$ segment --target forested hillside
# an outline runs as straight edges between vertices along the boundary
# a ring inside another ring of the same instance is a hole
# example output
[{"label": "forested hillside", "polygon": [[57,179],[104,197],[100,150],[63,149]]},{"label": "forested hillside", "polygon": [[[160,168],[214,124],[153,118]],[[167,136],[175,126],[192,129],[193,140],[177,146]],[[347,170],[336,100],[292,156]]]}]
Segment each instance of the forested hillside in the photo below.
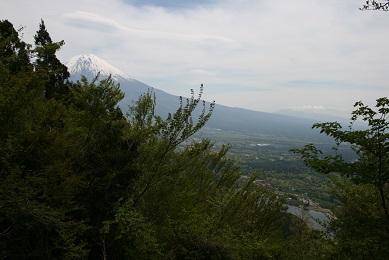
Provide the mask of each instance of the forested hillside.
[{"label": "forested hillside", "polygon": [[[335,123],[316,125],[323,132],[337,141],[354,144],[358,157],[356,161],[346,161],[340,156],[323,156],[315,146],[311,145],[296,151],[315,171],[333,175],[334,196],[340,201],[328,229],[322,232],[310,229],[303,220],[287,213],[286,198],[268,186],[259,184],[253,178],[243,178],[238,163],[228,157],[229,146],[214,148],[212,140],[191,137],[201,129],[212,116],[215,104],[202,102],[203,87],[186,99],[178,99],[178,108],[162,118],[154,111],[158,101],[152,92],[145,92],[127,112],[117,105],[125,95],[111,78],[88,80],[84,78],[76,82],[69,81],[69,72],[55,55],[64,43],[52,40],[42,21],[31,45],[21,40],[20,33],[9,21],[3,19],[0,23],[0,258],[5,259],[385,259],[389,254],[389,221],[387,205],[389,152],[388,129],[389,99],[378,99],[376,111],[359,102],[352,118],[366,120],[370,128],[362,131],[345,130]],[[192,114],[197,107],[202,113]]]}]

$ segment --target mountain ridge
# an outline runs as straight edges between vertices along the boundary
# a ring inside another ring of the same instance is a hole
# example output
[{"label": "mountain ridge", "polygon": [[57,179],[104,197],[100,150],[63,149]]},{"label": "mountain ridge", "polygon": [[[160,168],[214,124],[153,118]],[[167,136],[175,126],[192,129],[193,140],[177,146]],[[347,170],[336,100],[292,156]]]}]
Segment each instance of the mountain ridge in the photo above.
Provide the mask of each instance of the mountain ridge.
[{"label": "mountain ridge", "polygon": [[[261,134],[276,136],[285,136],[311,138],[317,138],[317,134],[311,128],[313,121],[309,119],[267,112],[256,111],[244,108],[226,106],[217,104],[211,118],[207,124],[208,127],[232,131],[240,131],[248,133]],[[170,112],[175,112],[179,104],[179,96],[175,96],[157,88],[152,87],[142,82],[127,76],[119,69],[93,54],[74,56],[67,65],[71,74],[71,80],[78,80],[82,75],[89,79],[94,78],[98,73],[102,79],[110,75],[120,86],[125,95],[124,99],[120,102],[119,106],[125,111],[146,91],[151,90],[155,93],[157,101],[156,107],[156,111],[160,116],[165,116]],[[195,116],[200,113],[200,109],[195,112]],[[209,101],[205,103],[209,106]]]}]

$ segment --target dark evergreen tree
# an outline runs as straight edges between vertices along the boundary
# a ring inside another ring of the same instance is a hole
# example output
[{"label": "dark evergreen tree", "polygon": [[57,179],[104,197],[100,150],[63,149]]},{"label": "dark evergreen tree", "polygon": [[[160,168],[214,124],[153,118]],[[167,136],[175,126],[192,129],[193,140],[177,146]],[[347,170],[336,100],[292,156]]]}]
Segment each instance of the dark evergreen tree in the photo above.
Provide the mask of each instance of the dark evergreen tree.
[{"label": "dark evergreen tree", "polygon": [[30,63],[29,54],[30,54],[29,45],[20,40],[18,31],[14,29],[13,25],[7,20],[1,20],[0,23],[0,69],[9,73],[16,73],[22,70],[30,69],[32,68]]},{"label": "dark evergreen tree", "polygon": [[53,42],[48,32],[47,31],[43,19],[39,25],[39,29],[34,37],[36,46],[35,50],[36,56],[35,66],[38,71],[44,71],[44,75],[46,78],[46,91],[45,95],[47,98],[58,97],[68,92],[68,85],[64,83],[70,76],[66,66],[62,64],[56,56],[56,52],[64,45],[64,41],[57,42]]}]

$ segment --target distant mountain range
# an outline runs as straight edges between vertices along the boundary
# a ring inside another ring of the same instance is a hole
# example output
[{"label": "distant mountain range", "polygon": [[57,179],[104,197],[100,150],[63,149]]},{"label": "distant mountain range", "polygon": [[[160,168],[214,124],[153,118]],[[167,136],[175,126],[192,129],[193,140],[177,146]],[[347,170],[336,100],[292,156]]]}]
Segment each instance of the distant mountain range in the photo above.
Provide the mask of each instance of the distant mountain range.
[{"label": "distant mountain range", "polygon": [[[217,104],[211,118],[207,124],[207,127],[229,131],[236,131],[261,135],[277,136],[308,139],[316,139],[320,136],[310,128],[315,119],[271,113],[255,111],[242,108],[229,107]],[[102,79],[111,75],[114,80],[119,83],[122,90],[125,94],[125,97],[120,104],[123,110],[127,110],[129,105],[136,101],[140,95],[152,88],[156,96],[157,104],[156,109],[157,113],[163,116],[169,112],[173,112],[177,109],[179,102],[179,97],[148,85],[135,79],[129,77],[119,69],[93,54],[81,55],[72,58],[67,65],[73,81],[78,80],[83,75],[89,79],[94,78],[99,72]]]},{"label": "distant mountain range", "polygon": [[347,125],[350,120],[350,116],[345,116],[343,111],[339,111],[327,109],[318,110],[318,111],[313,110],[287,109],[277,110],[277,114],[279,114],[296,117],[304,118],[309,119],[315,121],[323,122],[336,121]]}]

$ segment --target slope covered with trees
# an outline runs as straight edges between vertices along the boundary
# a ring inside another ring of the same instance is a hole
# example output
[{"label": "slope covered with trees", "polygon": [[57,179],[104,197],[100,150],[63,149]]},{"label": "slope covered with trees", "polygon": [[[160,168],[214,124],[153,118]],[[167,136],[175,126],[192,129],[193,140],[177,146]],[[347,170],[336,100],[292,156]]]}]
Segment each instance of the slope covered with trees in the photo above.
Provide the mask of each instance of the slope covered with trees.
[{"label": "slope covered with trees", "polygon": [[[283,198],[268,189],[254,184],[252,179],[242,180],[237,165],[226,157],[228,146],[216,151],[208,139],[181,145],[204,125],[211,115],[214,104],[207,108],[201,100],[202,87],[198,96],[192,92],[191,98],[182,100],[177,110],[166,118],[159,117],[154,112],[156,102],[152,93],[145,93],[126,114],[116,105],[124,97],[118,86],[109,78],[101,81],[97,78],[91,82],[84,79],[75,83],[67,81],[68,71],[54,55],[64,42],[53,42],[42,23],[35,37],[35,46],[24,43],[11,23],[5,20],[0,23],[0,257],[8,259],[45,258],[54,259],[225,259],[284,258],[288,256],[325,256],[314,244],[324,241],[314,231],[308,230],[301,221],[285,213]],[[192,111],[202,105],[202,114],[192,119]]]}]

